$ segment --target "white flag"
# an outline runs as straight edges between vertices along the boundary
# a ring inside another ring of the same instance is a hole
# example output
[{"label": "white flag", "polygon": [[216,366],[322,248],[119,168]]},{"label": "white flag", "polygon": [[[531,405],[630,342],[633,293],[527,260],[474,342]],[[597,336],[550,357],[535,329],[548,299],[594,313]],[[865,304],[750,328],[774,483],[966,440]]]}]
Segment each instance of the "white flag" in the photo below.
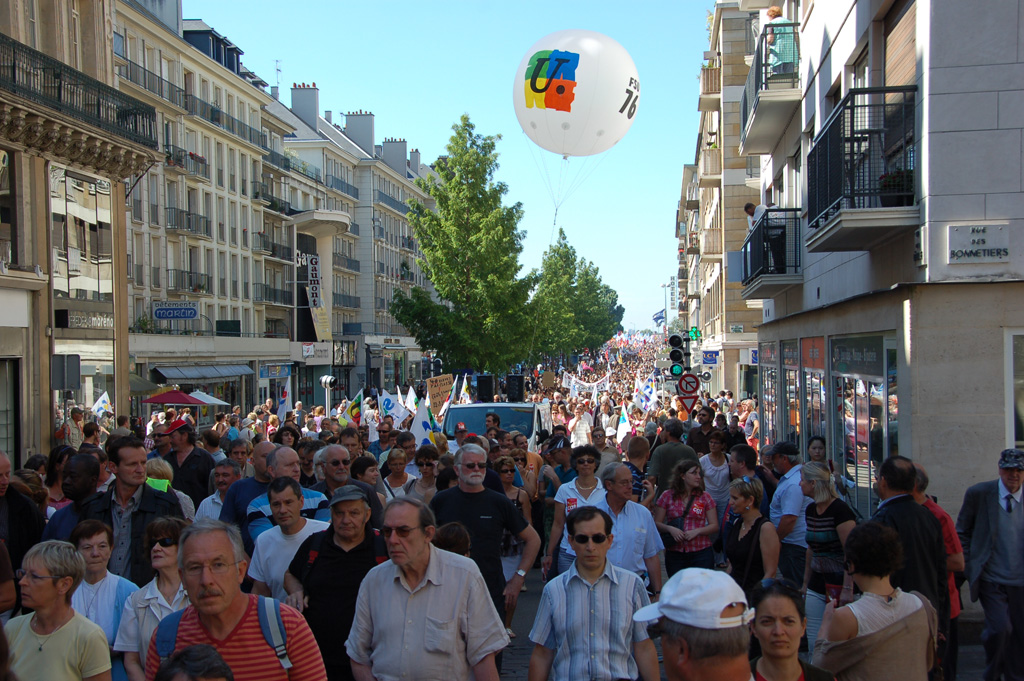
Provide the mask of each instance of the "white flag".
[{"label": "white flag", "polygon": [[397,428],[408,416],[411,412],[401,403],[397,397],[390,395],[385,389],[379,399],[379,404],[381,408],[381,418],[391,415]]},{"label": "white flag", "polygon": [[428,413],[428,407],[425,400],[422,400],[416,412],[410,431],[416,438],[417,446],[428,444],[432,445],[433,443],[430,437],[431,430],[430,417]]},{"label": "white flag", "polygon": [[99,417],[103,416],[105,412],[113,414],[114,412],[114,408],[112,404],[107,391],[105,391],[95,402],[91,409],[91,411]]}]

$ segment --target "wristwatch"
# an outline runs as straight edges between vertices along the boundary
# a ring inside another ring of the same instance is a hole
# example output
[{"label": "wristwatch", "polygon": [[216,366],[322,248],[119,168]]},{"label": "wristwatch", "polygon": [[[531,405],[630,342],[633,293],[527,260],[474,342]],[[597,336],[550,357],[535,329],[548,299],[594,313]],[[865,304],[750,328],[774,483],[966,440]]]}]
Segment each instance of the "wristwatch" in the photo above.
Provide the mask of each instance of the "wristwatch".
[{"label": "wristwatch", "polygon": [[521,569],[517,569],[515,574],[521,577],[525,578],[527,574],[525,570]]}]

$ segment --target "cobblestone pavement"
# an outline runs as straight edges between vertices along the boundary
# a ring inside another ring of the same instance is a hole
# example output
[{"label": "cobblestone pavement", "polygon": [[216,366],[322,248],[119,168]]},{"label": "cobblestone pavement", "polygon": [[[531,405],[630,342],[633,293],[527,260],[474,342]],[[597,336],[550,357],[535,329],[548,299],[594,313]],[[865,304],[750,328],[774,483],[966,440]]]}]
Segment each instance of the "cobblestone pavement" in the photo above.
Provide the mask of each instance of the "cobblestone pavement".
[{"label": "cobblestone pavement", "polygon": [[[521,594],[513,620],[512,630],[517,634],[503,654],[501,677],[503,681],[526,681],[530,656],[533,646],[528,637],[534,618],[544,584],[539,569],[530,571],[526,579],[527,591]],[[965,645],[960,648],[958,679],[965,681],[982,678],[984,667],[984,652],[981,645]],[[667,679],[663,672],[661,679]]]}]

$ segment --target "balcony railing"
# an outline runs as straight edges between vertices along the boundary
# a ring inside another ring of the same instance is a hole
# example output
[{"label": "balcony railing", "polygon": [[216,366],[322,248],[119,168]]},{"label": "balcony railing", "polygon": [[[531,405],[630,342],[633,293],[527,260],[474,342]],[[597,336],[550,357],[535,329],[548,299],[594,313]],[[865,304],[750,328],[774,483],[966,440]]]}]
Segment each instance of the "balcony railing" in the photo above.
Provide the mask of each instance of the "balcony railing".
[{"label": "balcony railing", "polygon": [[401,269],[399,275],[400,280],[410,282],[414,281],[414,274],[408,269]]},{"label": "balcony railing", "polygon": [[150,288],[162,288],[161,281],[161,268],[158,266],[150,266]]},{"label": "balcony railing", "polygon": [[119,77],[129,81],[168,102],[180,108],[185,108],[184,92],[181,88],[162,77],[158,74],[148,70],[136,63],[130,61],[126,64],[120,64],[116,67]]},{"label": "balcony railing", "polygon": [[261,232],[253,233],[252,246],[252,251],[260,251],[268,253],[271,253],[271,247],[272,239],[267,235]]},{"label": "balcony railing", "polygon": [[403,236],[399,238],[399,246],[404,249],[412,251],[416,251],[416,243],[414,237],[410,236]]},{"label": "balcony railing", "polygon": [[267,184],[262,184],[259,193],[259,199],[268,203],[268,209],[284,215],[291,215],[291,205],[287,200],[273,195],[270,190]]},{"label": "balcony railing", "polygon": [[144,276],[145,266],[140,264],[134,264],[134,283],[138,286],[144,286]]},{"label": "balcony railing", "polygon": [[746,130],[750,115],[757,106],[758,98],[763,90],[793,89],[799,87],[800,78],[799,71],[800,52],[799,47],[799,24],[794,22],[772,21],[764,27],[758,40],[752,64],[748,74],[741,100],[741,144],[746,136]]},{"label": "balcony railing", "polygon": [[358,199],[359,195],[357,187],[333,175],[326,175],[326,184],[331,187],[353,198]]},{"label": "balcony railing", "polygon": [[755,51],[760,33],[760,19],[758,13],[751,13],[746,20],[745,25],[746,30],[745,51],[745,55],[753,55]]},{"label": "balcony railing", "polygon": [[333,257],[333,265],[335,268],[346,269],[358,272],[360,271],[360,262],[356,259],[340,254],[334,252]]},{"label": "balcony railing", "polygon": [[290,307],[293,303],[293,296],[292,291],[276,288],[264,283],[256,283],[254,286],[254,298],[256,302],[266,302]]},{"label": "balcony railing", "polygon": [[167,288],[170,291],[201,293],[212,293],[212,277],[208,274],[184,270],[168,269],[167,274],[168,281]]},{"label": "balcony railing", "polygon": [[716,147],[708,147],[701,151],[700,155],[699,170],[701,179],[716,177],[722,175],[722,159],[720,149]]},{"label": "balcony railing", "polygon": [[208,238],[212,238],[212,228],[210,219],[205,216],[187,211],[183,209],[172,207],[167,207],[166,212],[167,222],[166,229],[170,231],[183,231],[194,235]]},{"label": "balcony railing", "polygon": [[405,203],[386,194],[380,190],[376,190],[374,202],[384,205],[401,214],[406,215],[410,209]]},{"label": "balcony railing", "polygon": [[189,114],[199,117],[223,129],[252,144],[267,149],[266,135],[261,131],[228,114],[216,106],[205,101],[192,94],[186,94],[184,99],[185,107]]},{"label": "balcony railing", "polygon": [[809,151],[807,164],[808,208],[808,227],[813,230],[823,225],[840,210],[913,205],[915,194],[915,176],[917,139],[915,125],[915,87],[897,88],[852,89],[826,122]]},{"label": "balcony railing", "polygon": [[287,245],[273,241],[269,242],[271,256],[275,258],[291,262],[293,259],[293,248]]},{"label": "balcony railing", "polygon": [[291,159],[290,162],[292,171],[297,172],[320,184],[321,182],[322,175],[320,169],[304,161],[297,159]]},{"label": "balcony railing", "polygon": [[349,233],[358,236],[360,235],[360,229],[358,223],[351,223],[349,229]]},{"label": "balcony railing", "polygon": [[375,305],[375,310],[387,310],[387,304],[384,298],[376,298]]},{"label": "balcony railing", "polygon": [[359,309],[360,305],[360,297],[346,294],[337,293],[333,293],[333,307],[342,307]]},{"label": "balcony railing", "polygon": [[5,35],[0,33],[0,89],[8,91],[129,141],[156,150],[158,146],[155,108],[123,93]]},{"label": "balcony railing", "polygon": [[800,219],[801,209],[797,208],[784,209],[768,208],[754,225],[742,247],[743,259],[742,282],[745,286],[758,277],[766,275],[792,275],[800,273],[802,244],[800,237]]},{"label": "balcony railing", "polygon": [[718,108],[714,105],[716,101],[715,98],[721,94],[722,85],[722,70],[720,66],[705,66],[701,68],[700,77],[700,95],[699,110],[713,110]]},{"label": "balcony railing", "polygon": [[165,145],[165,164],[170,167],[179,168],[190,175],[201,177],[210,181],[210,172],[209,165],[206,159],[200,155],[182,148],[171,145]]},{"label": "balcony railing", "polygon": [[291,159],[287,156],[277,151],[269,150],[263,157],[263,162],[268,163],[282,170],[287,171],[291,170]]}]

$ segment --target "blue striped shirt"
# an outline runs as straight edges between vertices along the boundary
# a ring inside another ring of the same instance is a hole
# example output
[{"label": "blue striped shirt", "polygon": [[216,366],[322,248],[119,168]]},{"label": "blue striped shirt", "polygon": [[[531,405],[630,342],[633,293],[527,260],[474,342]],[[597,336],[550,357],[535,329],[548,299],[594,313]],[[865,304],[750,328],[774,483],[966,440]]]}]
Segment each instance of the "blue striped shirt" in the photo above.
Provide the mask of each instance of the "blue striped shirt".
[{"label": "blue striped shirt", "polygon": [[545,586],[529,638],[533,642],[555,651],[550,678],[555,681],[634,679],[639,677],[638,668],[633,656],[633,645],[649,638],[645,624],[634,622],[632,616],[640,608],[650,604],[643,582],[636,574],[617,567],[606,561],[605,570],[599,579],[591,585],[579,575],[575,561],[568,571],[557,576]]}]

